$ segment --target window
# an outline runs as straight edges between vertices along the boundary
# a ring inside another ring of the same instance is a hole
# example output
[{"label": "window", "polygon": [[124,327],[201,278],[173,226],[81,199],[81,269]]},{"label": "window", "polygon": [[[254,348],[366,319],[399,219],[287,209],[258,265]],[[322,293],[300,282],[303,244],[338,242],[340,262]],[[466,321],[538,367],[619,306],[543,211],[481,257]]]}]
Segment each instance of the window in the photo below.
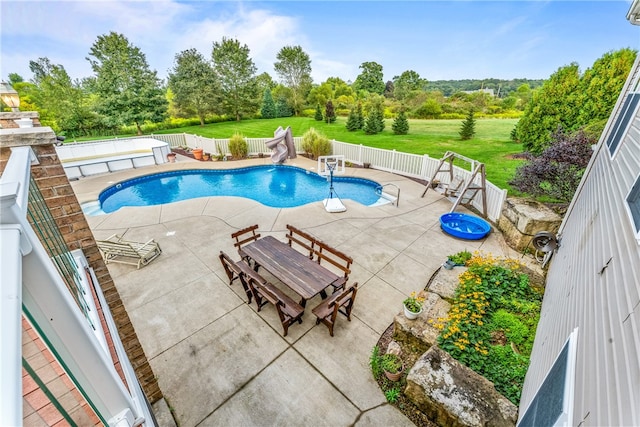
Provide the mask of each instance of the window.
[{"label": "window", "polygon": [[577,327],[570,335],[533,399],[517,425],[519,427],[538,426],[572,426],[572,420],[576,349]]},{"label": "window", "polygon": [[627,128],[630,121],[634,114],[640,100],[640,93],[629,93],[625,99],[623,104],[607,138],[606,143],[609,148],[610,154],[613,156]]},{"label": "window", "polygon": [[627,210],[630,216],[632,224],[634,228],[636,235],[636,239],[640,240],[640,174],[636,179],[634,184],[626,198],[627,206]]}]

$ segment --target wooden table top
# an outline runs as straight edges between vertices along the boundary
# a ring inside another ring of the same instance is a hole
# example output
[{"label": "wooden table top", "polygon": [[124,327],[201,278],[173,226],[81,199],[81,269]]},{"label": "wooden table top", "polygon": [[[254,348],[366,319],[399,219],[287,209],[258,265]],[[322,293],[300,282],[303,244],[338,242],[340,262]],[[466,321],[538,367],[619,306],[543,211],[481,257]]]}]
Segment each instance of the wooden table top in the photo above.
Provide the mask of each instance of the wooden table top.
[{"label": "wooden table top", "polygon": [[305,300],[312,298],[341,277],[291,247],[286,243],[282,242],[271,236],[267,236],[242,247],[241,252],[248,256],[284,283]]}]

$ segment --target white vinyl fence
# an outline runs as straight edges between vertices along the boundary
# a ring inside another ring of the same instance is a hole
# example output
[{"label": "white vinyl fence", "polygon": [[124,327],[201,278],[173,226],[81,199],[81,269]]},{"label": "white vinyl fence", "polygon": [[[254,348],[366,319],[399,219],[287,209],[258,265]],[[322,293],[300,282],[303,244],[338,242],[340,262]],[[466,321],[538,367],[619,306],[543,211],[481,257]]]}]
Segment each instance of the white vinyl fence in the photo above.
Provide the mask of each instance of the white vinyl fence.
[{"label": "white vinyl fence", "polygon": [[[440,160],[431,158],[427,155],[419,155],[401,152],[394,150],[388,150],[353,144],[332,140],[332,155],[344,155],[346,160],[358,165],[369,164],[371,168],[423,180],[429,180],[436,170]],[[169,143],[171,147],[178,147],[201,148],[205,151],[214,154],[230,154],[228,147],[229,139],[215,139],[184,133],[182,134],[153,134],[148,137]],[[487,181],[486,185],[487,207],[487,215],[490,220],[497,222],[501,214],[503,204],[508,192]],[[265,143],[273,138],[245,138],[248,145],[248,155],[255,155],[261,154],[268,155],[272,152],[266,147]],[[471,171],[454,165],[454,176],[459,176],[466,180],[470,177]],[[294,142],[298,153],[302,153],[302,137],[294,137]],[[474,197],[472,204],[477,210],[482,211],[482,203],[479,197]],[[449,178],[449,173],[442,173],[436,177],[443,183],[448,184]],[[480,185],[480,177],[476,177],[475,183]],[[143,137],[121,138],[122,139],[139,139]],[[100,141],[90,141],[94,143]]]}]

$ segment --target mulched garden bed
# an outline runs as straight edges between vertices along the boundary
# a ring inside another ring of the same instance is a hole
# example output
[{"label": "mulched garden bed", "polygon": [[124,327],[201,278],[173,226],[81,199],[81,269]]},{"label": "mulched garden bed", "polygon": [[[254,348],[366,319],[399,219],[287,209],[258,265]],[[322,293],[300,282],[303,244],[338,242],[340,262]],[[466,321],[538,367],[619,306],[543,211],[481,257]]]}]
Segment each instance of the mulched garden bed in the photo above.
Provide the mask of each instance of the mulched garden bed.
[{"label": "mulched garden bed", "polygon": [[[406,367],[405,373],[401,379],[397,383],[401,392],[398,397],[396,402],[392,404],[398,408],[402,413],[418,427],[437,427],[437,424],[429,420],[425,414],[419,410],[415,404],[405,396],[403,391],[406,387],[406,376],[409,369],[414,365],[416,361],[421,355],[407,352],[403,349],[401,357]],[[385,353],[389,343],[393,339],[394,325],[392,323],[381,336],[377,343],[380,350],[381,354]],[[382,390],[387,390],[389,382],[383,374],[381,377],[376,379]]]}]

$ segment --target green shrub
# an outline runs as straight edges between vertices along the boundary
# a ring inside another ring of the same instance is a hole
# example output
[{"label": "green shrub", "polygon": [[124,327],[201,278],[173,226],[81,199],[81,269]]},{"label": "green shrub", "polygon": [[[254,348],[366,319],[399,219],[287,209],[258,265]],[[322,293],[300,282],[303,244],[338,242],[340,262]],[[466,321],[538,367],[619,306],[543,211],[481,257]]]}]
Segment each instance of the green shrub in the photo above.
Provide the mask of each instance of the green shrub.
[{"label": "green shrub", "polygon": [[234,159],[239,159],[246,158],[248,154],[248,146],[246,141],[244,137],[239,133],[235,133],[229,140],[229,150],[231,154]]},{"label": "green shrub", "polygon": [[400,395],[400,391],[396,388],[392,388],[390,389],[389,389],[384,392],[386,399],[389,403],[396,403]]},{"label": "green shrub", "polygon": [[377,345],[373,347],[369,362],[374,378],[378,378],[383,372],[381,365],[381,359],[379,347]]},{"label": "green shrub", "polygon": [[328,139],[325,135],[315,130],[315,128],[311,127],[304,134],[302,138],[302,148],[310,157],[315,158],[320,156],[327,155],[331,154],[332,149],[331,144]]}]

